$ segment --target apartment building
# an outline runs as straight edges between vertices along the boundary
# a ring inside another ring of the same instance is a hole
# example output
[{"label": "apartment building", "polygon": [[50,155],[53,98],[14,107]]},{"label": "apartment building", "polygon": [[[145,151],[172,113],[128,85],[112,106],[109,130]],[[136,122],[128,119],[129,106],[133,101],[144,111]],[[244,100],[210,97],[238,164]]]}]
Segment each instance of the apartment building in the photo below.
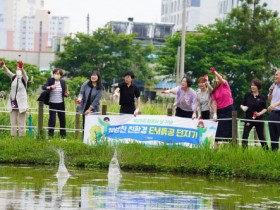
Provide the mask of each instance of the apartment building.
[{"label": "apartment building", "polygon": [[[219,0],[186,0],[186,31],[195,31],[197,25],[201,24],[202,25],[206,25],[214,22],[218,15],[218,4]],[[182,22],[183,0],[162,0],[161,11],[161,22],[170,23],[175,23],[174,30],[179,32],[182,28]]]},{"label": "apartment building", "polygon": [[70,21],[69,17],[65,17],[51,16],[51,12],[44,9],[44,0],[0,0],[0,38],[0,49],[9,50],[37,51],[45,51],[52,46],[53,37],[61,36],[61,37],[65,36],[69,33],[70,29]]},{"label": "apartment building", "polygon": [[[215,22],[215,19],[219,19],[222,20],[226,18],[228,13],[234,8],[242,4],[242,0],[162,0],[161,11],[161,21],[167,23],[175,23],[174,30],[177,31],[181,31],[182,27],[182,21],[183,1],[186,1],[186,31],[195,31],[198,24],[207,25]],[[261,3],[267,3],[267,8],[273,10],[277,10],[280,14],[280,0],[261,0],[260,4]]]}]

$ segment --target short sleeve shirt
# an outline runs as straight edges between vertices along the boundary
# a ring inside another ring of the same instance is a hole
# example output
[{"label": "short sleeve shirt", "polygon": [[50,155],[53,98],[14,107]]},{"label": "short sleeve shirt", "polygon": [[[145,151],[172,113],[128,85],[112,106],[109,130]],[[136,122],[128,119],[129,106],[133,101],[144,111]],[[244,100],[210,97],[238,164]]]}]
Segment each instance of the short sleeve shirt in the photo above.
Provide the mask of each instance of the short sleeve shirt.
[{"label": "short sleeve shirt", "polygon": [[136,85],[132,83],[129,87],[128,87],[126,83],[122,83],[118,86],[120,89],[120,97],[119,104],[122,106],[133,106],[136,98],[140,97],[140,91]]},{"label": "short sleeve shirt", "polygon": [[221,109],[233,104],[233,100],[230,88],[228,83],[226,80],[226,82],[221,84],[212,94],[212,100],[215,100],[217,103],[217,108],[220,109]]}]

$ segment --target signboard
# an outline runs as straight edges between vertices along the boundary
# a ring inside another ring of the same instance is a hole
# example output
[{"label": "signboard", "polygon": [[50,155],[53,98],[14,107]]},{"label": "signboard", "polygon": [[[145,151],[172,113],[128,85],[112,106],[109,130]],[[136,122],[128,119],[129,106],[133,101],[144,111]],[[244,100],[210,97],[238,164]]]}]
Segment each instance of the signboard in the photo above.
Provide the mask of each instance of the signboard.
[{"label": "signboard", "polygon": [[84,137],[83,142],[90,145],[106,141],[114,143],[120,143],[118,142],[126,143],[133,142],[142,143],[148,145],[155,145],[166,144],[168,145],[177,144],[189,147],[195,147],[203,145],[208,147],[211,146],[214,141],[218,123],[211,120],[201,120],[185,118],[165,116],[161,115],[139,115],[135,117],[132,115],[86,115],[85,120]]}]

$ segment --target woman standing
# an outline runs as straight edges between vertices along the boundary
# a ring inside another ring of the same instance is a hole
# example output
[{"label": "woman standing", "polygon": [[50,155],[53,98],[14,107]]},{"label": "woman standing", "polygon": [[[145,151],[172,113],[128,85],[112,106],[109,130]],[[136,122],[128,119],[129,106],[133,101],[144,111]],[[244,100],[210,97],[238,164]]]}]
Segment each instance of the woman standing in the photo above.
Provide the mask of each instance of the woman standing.
[{"label": "woman standing", "polygon": [[251,91],[247,93],[246,94],[242,103],[240,107],[246,114],[246,119],[248,119],[251,121],[245,121],[244,124],[244,128],[242,140],[242,144],[243,148],[247,148],[248,146],[248,137],[250,132],[253,127],[255,127],[257,134],[261,144],[264,149],[268,149],[268,146],[265,140],[264,131],[264,122],[255,122],[250,120],[263,120],[263,115],[267,110],[266,99],[264,95],[260,94],[259,90],[261,89],[262,84],[260,80],[258,79],[253,79],[251,82]]},{"label": "woman standing", "polygon": [[231,118],[227,120],[222,120],[218,123],[218,127],[216,133],[215,145],[214,145],[217,149],[218,145],[218,142],[223,140],[222,138],[232,139],[232,108],[233,100],[231,92],[230,87],[227,80],[225,80],[223,75],[218,73],[215,69],[213,66],[210,70],[211,73],[215,75],[215,82],[212,93],[212,97],[213,119],[215,120],[220,119]]},{"label": "woman standing", "polygon": [[102,94],[102,89],[101,76],[99,72],[97,71],[93,71],[91,75],[89,80],[83,83],[81,87],[77,102],[79,104],[78,108],[78,112],[83,115],[83,126],[85,122],[84,114],[85,115],[87,115],[93,112],[99,112],[100,110],[100,102]]},{"label": "woman standing", "polygon": [[204,77],[200,77],[198,80],[198,84],[199,88],[197,92],[197,107],[198,119],[210,119],[211,107],[211,94],[213,89],[211,85],[208,82],[208,77],[206,74]]},{"label": "woman standing", "polygon": [[60,125],[60,135],[64,140],[66,137],[66,132],[65,127],[66,127],[65,106],[64,97],[68,97],[68,91],[66,85],[65,80],[61,79],[63,75],[63,71],[59,68],[55,68],[53,71],[53,77],[48,79],[44,85],[42,87],[43,90],[47,90],[49,93],[49,119],[48,123],[49,131],[48,133],[50,137],[54,137],[54,130],[56,123],[56,112],[57,114],[59,119]]},{"label": "woman standing", "polygon": [[176,97],[174,105],[176,107],[176,111],[175,116],[189,118],[196,118],[197,101],[196,97],[197,97],[196,93],[191,87],[191,86],[193,82],[189,77],[185,76],[184,76],[181,81],[181,85],[170,90],[166,90],[161,92],[164,93],[171,93],[176,94]]},{"label": "woman standing", "polygon": [[26,112],[29,107],[28,104],[26,85],[28,81],[28,77],[25,70],[24,70],[22,61],[19,61],[18,64],[17,69],[15,74],[10,71],[6,66],[4,62],[0,62],[7,76],[11,78],[12,82],[11,83],[11,90],[8,99],[7,106],[7,110],[10,111],[11,131],[11,135],[12,137],[17,136],[17,134],[20,136],[25,136],[26,134]]}]

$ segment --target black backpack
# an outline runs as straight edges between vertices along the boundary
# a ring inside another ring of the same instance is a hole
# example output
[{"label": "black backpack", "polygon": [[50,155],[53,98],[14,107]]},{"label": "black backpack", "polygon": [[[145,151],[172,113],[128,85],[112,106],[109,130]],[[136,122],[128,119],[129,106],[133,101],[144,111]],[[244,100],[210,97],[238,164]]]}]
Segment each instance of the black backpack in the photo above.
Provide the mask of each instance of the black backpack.
[{"label": "black backpack", "polygon": [[[27,86],[25,80],[22,78],[21,77],[22,81],[22,82],[26,90]],[[15,74],[12,78],[12,83],[16,77],[16,76]]]}]

